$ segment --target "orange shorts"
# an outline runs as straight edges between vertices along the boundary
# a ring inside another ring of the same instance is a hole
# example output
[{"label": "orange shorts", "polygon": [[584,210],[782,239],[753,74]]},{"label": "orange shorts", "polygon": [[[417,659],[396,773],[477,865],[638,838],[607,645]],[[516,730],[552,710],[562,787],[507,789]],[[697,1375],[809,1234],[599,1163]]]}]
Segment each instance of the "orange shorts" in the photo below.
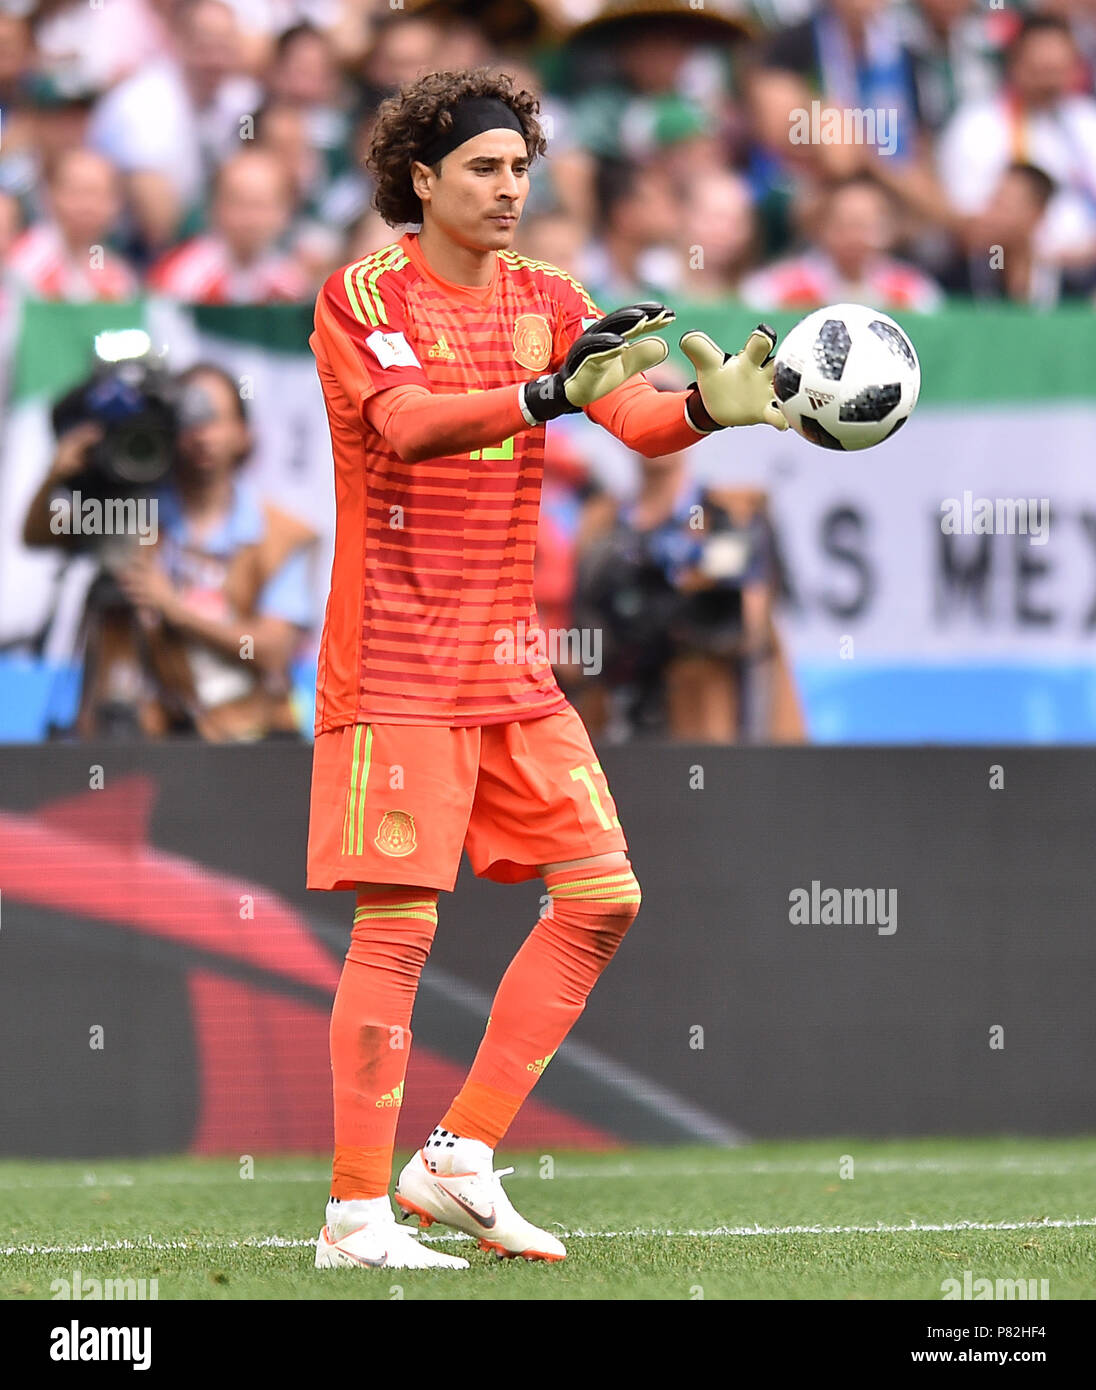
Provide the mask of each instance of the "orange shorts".
[{"label": "orange shorts", "polygon": [[538,866],[628,849],[613,800],[587,732],[577,712],[570,706],[559,712],[528,721],[458,728],[380,724],[352,725],[318,735],[314,747],[306,886],[322,890],[352,889],[359,882],[403,884],[453,891],[463,847],[477,876],[501,882],[516,882],[538,877]]}]

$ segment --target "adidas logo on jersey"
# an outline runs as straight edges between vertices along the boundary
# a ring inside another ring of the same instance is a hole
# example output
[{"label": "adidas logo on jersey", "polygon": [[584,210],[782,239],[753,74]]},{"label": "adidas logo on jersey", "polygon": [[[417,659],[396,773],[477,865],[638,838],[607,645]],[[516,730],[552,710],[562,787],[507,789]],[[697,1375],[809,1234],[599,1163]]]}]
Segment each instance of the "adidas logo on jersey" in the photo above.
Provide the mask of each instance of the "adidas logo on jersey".
[{"label": "adidas logo on jersey", "polygon": [[456,358],[456,354],[448,345],[444,335],[440,335],[434,345],[430,347],[427,354],[429,359],[434,360],[454,361]]},{"label": "adidas logo on jersey", "polygon": [[387,1093],[383,1093],[381,1097],[375,1104],[377,1108],[383,1108],[400,1107],[402,1103],[404,1084],[402,1082],[391,1092]]}]

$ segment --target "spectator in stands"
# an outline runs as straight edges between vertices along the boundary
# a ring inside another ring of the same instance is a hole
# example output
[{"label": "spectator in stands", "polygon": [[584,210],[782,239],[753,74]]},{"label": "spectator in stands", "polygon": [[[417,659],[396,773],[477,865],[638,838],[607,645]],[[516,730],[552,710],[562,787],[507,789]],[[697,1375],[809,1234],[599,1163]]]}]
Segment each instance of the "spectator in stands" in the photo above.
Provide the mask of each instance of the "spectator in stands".
[{"label": "spectator in stands", "polygon": [[806,310],[841,301],[864,302],[886,311],[912,310],[926,313],[939,307],[943,297],[939,286],[915,265],[891,257],[895,236],[895,216],[889,193],[865,173],[833,183],[821,201],[812,245],[805,252],[761,269],[742,281],[741,296],[747,304],[760,310]]},{"label": "spectator in stands", "polygon": [[598,198],[597,239],[588,245],[579,277],[596,300],[608,304],[624,304],[642,299],[666,298],[680,291],[682,274],[677,251],[679,215],[675,203],[675,191],[669,177],[657,168],[620,161],[603,161],[598,171],[597,186]]},{"label": "spectator in stands", "polygon": [[299,104],[272,98],[257,115],[255,125],[256,148],[271,152],[289,174],[293,193],[288,247],[316,289],[340,263],[343,240],[339,227],[326,221],[321,210],[330,186],[325,159],[309,136],[307,113]]},{"label": "spectator in stands", "polygon": [[720,111],[726,76],[717,46],[712,41],[713,27],[722,39],[727,37],[712,20],[683,4],[680,13],[656,15],[630,14],[625,25],[618,16],[607,26],[596,21],[591,35],[599,41],[596,65],[590,69],[598,78],[583,87],[572,107],[575,140],[600,160],[646,161],[660,146],[679,136],[705,129]]},{"label": "spectator in stands", "polygon": [[[69,95],[44,87],[35,93],[30,147],[26,152],[30,157],[17,184],[29,220],[48,215],[45,173],[62,156],[70,151],[87,145],[86,135],[95,99],[85,94]],[[5,112],[3,145],[7,146],[7,125]]]},{"label": "spectator in stands", "polygon": [[[866,172],[885,185],[915,217],[933,222],[940,220],[942,199],[931,163],[931,149],[918,130],[913,65],[905,46],[897,7],[882,0],[826,0],[805,20],[777,33],[760,47],[755,66],[746,75],[745,88],[757,143],[751,154],[751,177],[764,222],[778,242],[792,238],[795,225],[814,218],[813,196],[827,181]],[[847,123],[848,113],[861,114]]]},{"label": "spectator in stands", "polygon": [[357,8],[344,4],[344,0],[226,0],[235,15],[241,36],[241,57],[243,69],[259,78],[268,69],[276,54],[278,41],[286,32],[302,23],[324,30],[338,22],[341,8]]},{"label": "spectator in stands", "polygon": [[1037,13],[1061,18],[1068,23],[1082,59],[1082,70],[1075,90],[1081,92],[1096,90],[1096,0],[1036,0],[1033,7]]},{"label": "spectator in stands", "polygon": [[1073,91],[1080,67],[1077,47],[1067,22],[1050,16],[1028,16],[1009,50],[1006,88],[994,98],[961,106],[943,133],[939,150],[940,176],[955,216],[955,229],[967,240],[963,225],[986,209],[1005,169],[1014,162],[1031,163],[1048,173],[1057,189],[1039,231],[1039,254],[1063,268],[1065,289],[1082,292],[1096,282],[1096,98]]},{"label": "spectator in stands", "polygon": [[111,0],[111,4],[90,4],[85,0],[38,0],[33,13],[38,72],[59,92],[105,92],[147,63],[156,61],[168,43],[168,30],[155,0]]},{"label": "spectator in stands", "polygon": [[262,97],[261,87],[243,71],[239,28],[233,10],[221,0],[182,0],[171,15],[172,49],[106,93],[96,105],[88,129],[88,143],[112,160],[123,172],[143,251],[147,257],[169,245],[189,214],[192,230],[201,211],[210,175],[239,144],[242,118],[258,111]]},{"label": "spectator in stands", "polygon": [[235,155],[219,168],[214,184],[210,232],[195,237],[169,253],[149,272],[148,289],[190,303],[221,304],[262,304],[302,302],[311,298],[315,291],[305,270],[293,255],[280,250],[280,242],[288,229],[293,203],[291,174],[269,150],[255,149]]},{"label": "spectator in stands", "polygon": [[581,262],[586,241],[585,228],[579,220],[563,209],[559,208],[528,218],[524,216],[519,224],[514,249],[520,254],[534,260],[543,261],[560,268],[577,265]]},{"label": "spectator in stands", "polygon": [[[330,39],[339,67],[348,72],[354,70],[360,66],[373,42],[375,28],[380,16],[374,0],[338,0],[337,14],[329,21],[312,20]],[[387,13],[392,14],[392,6],[387,6]]]},{"label": "spectator in stands", "polygon": [[[193,731],[212,741],[237,741],[295,732],[288,666],[313,619],[308,581],[309,554],[316,535],[300,522],[259,499],[238,474],[252,447],[245,405],[233,377],[211,363],[199,363],[181,375],[186,390],[175,472],[157,498],[158,540],[154,546],[131,545],[126,552],[112,554],[108,567],[125,600],[95,606],[87,628],[87,666],[76,731],[84,738],[122,731],[150,736]],[[99,435],[96,426],[85,423],[61,436],[49,473],[32,502],[24,525],[25,544],[74,549],[74,535],[52,529],[53,505],[86,467],[87,450]],[[118,703],[127,704],[128,718],[122,723]]]},{"label": "spectator in stands", "polygon": [[265,83],[269,97],[321,108],[338,106],[340,81],[335,55],[330,41],[325,32],[308,21],[301,21],[284,30],[278,37]]},{"label": "spectator in stands", "polygon": [[743,177],[730,171],[718,171],[690,182],[683,207],[681,223],[682,251],[686,269],[680,289],[690,299],[703,300],[726,299],[737,295],[742,278],[751,270],[759,255],[760,234],[749,185]]},{"label": "spectator in stands", "polygon": [[478,6],[477,0],[473,0],[469,7],[471,13],[463,14],[454,10],[448,0],[438,0],[437,4],[426,10],[440,27],[442,38],[439,54],[444,60],[442,66],[452,70],[462,70],[497,64],[500,60],[485,30],[476,17]]},{"label": "spectator in stands", "polygon": [[[657,163],[662,173],[677,181],[697,169],[721,162],[720,136],[727,103],[727,41],[739,28],[681,0],[675,13],[641,14],[624,4],[610,5],[584,29],[571,55],[573,92],[564,124],[566,172],[557,184],[557,199],[571,212],[589,222],[598,215],[598,167],[606,163],[649,168]],[[559,151],[559,141],[552,146],[553,160]]]},{"label": "spectator in stands", "polygon": [[423,73],[447,67],[442,32],[433,20],[420,15],[405,15],[392,13],[376,24],[373,41],[361,66],[358,86],[361,112],[374,113],[382,100],[397,93],[402,84],[411,81]]},{"label": "spectator in stands", "polygon": [[265,82],[268,105],[286,104],[297,107],[302,112],[307,143],[325,163],[326,181],[337,176],[346,168],[349,144],[352,132],[333,45],[327,35],[308,23],[299,23],[288,29],[278,37],[273,61]]},{"label": "spectator in stands", "polygon": [[320,199],[316,211],[317,218],[323,226],[337,232],[344,241],[352,234],[352,230],[370,211],[374,183],[365,168],[376,116],[371,112],[360,114],[355,124],[352,144],[346,170],[331,182]]},{"label": "spectator in stands", "polygon": [[1061,294],[1061,268],[1042,259],[1039,250],[1039,232],[1054,192],[1054,184],[1045,171],[1026,163],[1013,163],[1004,171],[987,207],[966,225],[966,246],[957,256],[943,284],[948,293],[972,297],[980,301],[1008,300],[1041,309],[1053,308]]},{"label": "spectator in stands", "polygon": [[118,172],[104,157],[88,149],[72,149],[58,157],[46,174],[46,217],[31,224],[12,244],[7,254],[7,266],[13,285],[34,298],[72,302],[132,300],[139,292],[139,280],[129,265],[106,247],[121,212],[120,179]]},{"label": "spectator in stands", "polygon": [[1004,47],[1018,27],[1019,17],[1013,10],[981,8],[977,0],[916,0],[905,14],[905,47],[912,64],[917,116],[922,129],[935,136],[962,104],[990,99],[1000,86]]},{"label": "spectator in stands", "polygon": [[254,139],[256,148],[271,152],[289,173],[293,191],[294,211],[313,214],[329,187],[328,176],[323,155],[310,138],[307,113],[297,102],[271,97],[255,115]]},{"label": "spectator in stands", "polygon": [[[824,107],[894,111],[897,115],[895,157],[902,163],[911,157],[915,120],[913,76],[896,11],[883,0],[824,0],[808,18],[778,32],[762,44],[750,91],[754,117],[765,145],[784,154],[795,111],[809,110],[814,99]],[[861,167],[861,151],[848,142],[818,140],[796,151],[802,164],[829,178],[850,173]]]}]

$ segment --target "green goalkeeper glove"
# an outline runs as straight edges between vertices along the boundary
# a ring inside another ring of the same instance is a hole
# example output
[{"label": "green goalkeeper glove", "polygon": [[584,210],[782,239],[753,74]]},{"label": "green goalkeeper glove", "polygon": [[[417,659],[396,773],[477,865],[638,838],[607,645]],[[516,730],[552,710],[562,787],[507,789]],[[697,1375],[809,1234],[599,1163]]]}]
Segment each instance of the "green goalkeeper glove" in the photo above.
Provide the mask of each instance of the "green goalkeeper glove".
[{"label": "green goalkeeper glove", "polygon": [[633,376],[660,364],[668,354],[668,345],[660,338],[647,336],[675,320],[674,311],[659,303],[647,302],[616,310],[595,323],[573,343],[560,370],[523,384],[520,398],[524,415],[530,424],[542,423],[564,414],[576,413],[608,394]]},{"label": "green goalkeeper glove", "polygon": [[734,355],[727,354],[704,333],[695,331],[683,335],[679,346],[696,369],[698,379],[690,386],[685,408],[688,421],[699,431],[705,433],[732,426],[766,423],[780,430],[788,429],[788,422],[772,389],[775,364],[773,353],[778,338],[773,329],[761,323],[750,335],[742,351]]}]

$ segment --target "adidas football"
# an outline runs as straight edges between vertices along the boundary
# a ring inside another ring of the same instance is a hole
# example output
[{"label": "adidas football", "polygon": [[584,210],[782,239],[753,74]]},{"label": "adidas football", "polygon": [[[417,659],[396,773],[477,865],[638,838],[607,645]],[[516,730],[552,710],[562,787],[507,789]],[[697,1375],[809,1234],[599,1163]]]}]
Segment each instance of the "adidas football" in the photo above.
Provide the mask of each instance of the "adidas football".
[{"label": "adidas football", "polygon": [[776,350],[773,387],[791,427],[813,444],[832,449],[852,451],[871,447],[888,438],[906,422],[918,400],[921,378],[919,361],[908,335],[890,316],[866,306],[845,302],[813,311],[790,330]]}]

